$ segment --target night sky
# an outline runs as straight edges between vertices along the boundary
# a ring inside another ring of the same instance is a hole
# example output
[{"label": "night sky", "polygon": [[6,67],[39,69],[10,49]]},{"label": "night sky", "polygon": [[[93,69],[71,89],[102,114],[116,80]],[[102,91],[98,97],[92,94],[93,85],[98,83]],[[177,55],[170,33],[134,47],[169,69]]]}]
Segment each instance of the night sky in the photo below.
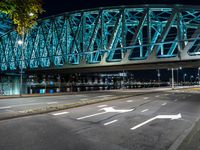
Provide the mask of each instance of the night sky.
[{"label": "night sky", "polygon": [[46,17],[51,15],[55,15],[64,12],[68,12],[76,10],[86,9],[100,7],[111,6],[130,5],[149,4],[180,4],[195,5],[199,5],[200,7],[200,0],[69,0],[43,0],[44,4],[43,3],[43,8],[47,11],[40,17]]}]

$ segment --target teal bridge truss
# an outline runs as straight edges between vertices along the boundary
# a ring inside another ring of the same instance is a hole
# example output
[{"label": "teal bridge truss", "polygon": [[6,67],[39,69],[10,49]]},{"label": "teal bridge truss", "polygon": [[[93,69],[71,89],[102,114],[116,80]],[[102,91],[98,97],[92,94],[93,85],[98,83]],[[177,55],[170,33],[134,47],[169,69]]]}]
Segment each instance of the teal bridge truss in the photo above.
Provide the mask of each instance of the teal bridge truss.
[{"label": "teal bridge truss", "polygon": [[17,43],[21,38],[14,30],[10,32],[12,24],[8,19],[1,20],[7,16],[0,14],[0,71],[10,71],[19,70],[22,66],[24,70],[38,69],[59,68],[65,69],[87,67],[123,65],[129,64],[130,65],[145,63],[174,62],[200,59],[200,7],[193,6],[171,5],[140,5],[136,6],[124,6],[101,8],[71,12],[38,20],[36,25],[26,33],[24,42],[21,46]]}]

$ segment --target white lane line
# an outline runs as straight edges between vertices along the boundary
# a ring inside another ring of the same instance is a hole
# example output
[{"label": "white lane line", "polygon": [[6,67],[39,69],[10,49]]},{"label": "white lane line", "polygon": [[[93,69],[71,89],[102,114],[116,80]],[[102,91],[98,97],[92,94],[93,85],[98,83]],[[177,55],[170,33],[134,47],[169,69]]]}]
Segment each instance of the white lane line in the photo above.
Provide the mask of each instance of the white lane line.
[{"label": "white lane line", "polygon": [[144,97],[145,100],[150,98],[148,97]]},{"label": "white lane line", "polygon": [[127,100],[126,102],[131,103],[129,102],[133,102],[133,100]]},{"label": "white lane line", "polygon": [[57,113],[51,114],[55,116],[67,114],[70,112],[59,112],[61,113]]},{"label": "white lane line", "polygon": [[144,109],[146,110],[142,110],[141,112],[145,112],[149,110],[150,109]]},{"label": "white lane line", "polygon": [[47,102],[48,106],[50,104],[57,104],[59,102]]},{"label": "white lane line", "polygon": [[154,96],[157,97],[157,98],[161,96],[159,95]]},{"label": "white lane line", "polygon": [[163,95],[168,96],[170,94],[165,94]]},{"label": "white lane line", "polygon": [[164,106],[168,103],[163,103],[162,106]]},{"label": "white lane line", "polygon": [[9,106],[6,106],[4,107],[0,107],[0,111],[2,109],[8,109],[13,107]]},{"label": "white lane line", "polygon": [[179,100],[177,99],[174,100],[175,102]]},{"label": "white lane line", "polygon": [[86,116],[78,118],[76,119],[79,120],[80,120],[91,117],[96,116],[107,113],[108,112],[100,112],[102,113],[98,113]]},{"label": "white lane line", "polygon": [[100,108],[105,107],[107,107],[107,105],[99,105],[98,107]]},{"label": "white lane line", "polygon": [[119,120],[114,120],[106,123],[104,123],[104,126],[106,126],[113,123],[117,122]]},{"label": "white lane line", "polygon": [[83,101],[84,101],[89,99],[87,98],[82,98],[84,99],[79,99]]}]

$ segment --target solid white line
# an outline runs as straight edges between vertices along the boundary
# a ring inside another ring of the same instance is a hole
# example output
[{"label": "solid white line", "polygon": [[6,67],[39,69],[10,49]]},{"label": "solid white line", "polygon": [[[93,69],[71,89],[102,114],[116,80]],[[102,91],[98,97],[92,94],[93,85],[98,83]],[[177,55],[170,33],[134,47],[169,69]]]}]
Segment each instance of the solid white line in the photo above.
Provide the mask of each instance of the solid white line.
[{"label": "solid white line", "polygon": [[0,107],[0,109],[8,109],[13,107],[10,106],[6,106],[4,107]]},{"label": "solid white line", "polygon": [[168,103],[163,103],[162,106],[164,106]]},{"label": "solid white line", "polygon": [[104,126],[117,122],[119,120],[115,120],[105,123],[104,122]]},{"label": "solid white line", "polygon": [[149,110],[150,109],[144,109],[146,110],[142,110],[141,112],[145,112]]},{"label": "solid white line", "polygon": [[144,97],[144,99],[149,99],[149,97]]},{"label": "solid white line", "polygon": [[59,112],[61,113],[57,113],[51,114],[55,116],[67,114],[70,112]]},{"label": "solid white line", "polygon": [[86,116],[78,118],[77,119],[77,120],[81,120],[87,118],[99,115],[107,113],[108,112],[100,112],[102,113],[98,113]]},{"label": "solid white line", "polygon": [[47,104],[57,104],[59,102],[47,102]]},{"label": "solid white line", "polygon": [[108,106],[106,105],[99,105],[98,107],[100,108]]},{"label": "solid white line", "polygon": [[133,100],[127,100],[126,102],[131,103],[129,102],[133,102]]}]

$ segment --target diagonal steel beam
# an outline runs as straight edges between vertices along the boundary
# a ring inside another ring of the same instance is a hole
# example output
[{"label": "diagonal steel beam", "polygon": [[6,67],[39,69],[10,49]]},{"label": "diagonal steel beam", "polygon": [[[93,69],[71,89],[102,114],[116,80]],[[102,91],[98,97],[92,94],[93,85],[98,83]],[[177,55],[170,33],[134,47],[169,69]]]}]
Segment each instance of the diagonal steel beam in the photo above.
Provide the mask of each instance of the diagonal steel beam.
[{"label": "diagonal steel beam", "polygon": [[135,45],[138,39],[138,37],[140,33],[146,19],[148,11],[148,9],[145,9],[143,12],[143,14],[139,22],[138,26],[134,35],[132,39],[131,40],[129,45]]}]

